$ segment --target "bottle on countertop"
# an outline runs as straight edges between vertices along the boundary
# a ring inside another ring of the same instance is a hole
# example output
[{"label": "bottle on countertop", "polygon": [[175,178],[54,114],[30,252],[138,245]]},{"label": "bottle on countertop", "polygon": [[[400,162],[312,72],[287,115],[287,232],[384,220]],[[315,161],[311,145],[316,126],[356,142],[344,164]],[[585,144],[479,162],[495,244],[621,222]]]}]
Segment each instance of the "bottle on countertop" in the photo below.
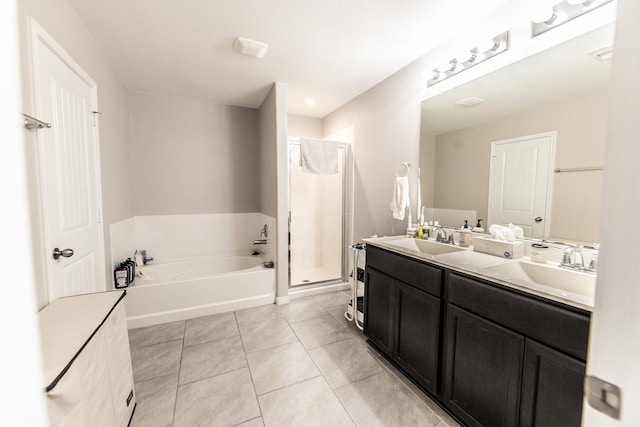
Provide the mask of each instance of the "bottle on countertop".
[{"label": "bottle on countertop", "polygon": [[419,239],[423,239],[424,233],[423,225],[421,224],[420,224],[417,231],[417,238]]},{"label": "bottle on countertop", "polygon": [[468,225],[468,220],[465,220],[464,223],[459,232],[459,246],[462,247],[466,247],[470,246],[471,238],[471,230]]},{"label": "bottle on countertop", "polygon": [[482,233],[485,231],[483,227],[481,225],[481,221],[484,219],[478,219],[477,222],[476,226],[472,229],[472,232],[477,232]]}]

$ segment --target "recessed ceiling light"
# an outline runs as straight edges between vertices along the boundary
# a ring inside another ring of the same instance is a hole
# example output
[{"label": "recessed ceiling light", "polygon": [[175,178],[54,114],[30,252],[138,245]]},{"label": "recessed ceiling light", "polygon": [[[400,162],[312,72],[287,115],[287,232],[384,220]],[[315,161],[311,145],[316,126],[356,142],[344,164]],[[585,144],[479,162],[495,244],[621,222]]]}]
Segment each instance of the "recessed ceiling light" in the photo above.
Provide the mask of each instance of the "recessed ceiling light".
[{"label": "recessed ceiling light", "polygon": [[316,100],[313,98],[308,98],[304,100],[305,105],[312,106],[316,104]]},{"label": "recessed ceiling light", "polygon": [[479,98],[475,97],[470,97],[458,101],[454,104],[461,106],[469,108],[473,107],[480,104],[484,102],[484,99]]},{"label": "recessed ceiling light", "polygon": [[262,58],[266,53],[268,48],[268,44],[242,37],[237,37],[234,42],[232,48],[234,52],[257,58]]},{"label": "recessed ceiling light", "polygon": [[600,48],[593,51],[587,52],[587,55],[590,56],[595,59],[601,61],[605,61],[610,59],[613,55],[614,50],[613,46],[606,46],[601,48]]}]

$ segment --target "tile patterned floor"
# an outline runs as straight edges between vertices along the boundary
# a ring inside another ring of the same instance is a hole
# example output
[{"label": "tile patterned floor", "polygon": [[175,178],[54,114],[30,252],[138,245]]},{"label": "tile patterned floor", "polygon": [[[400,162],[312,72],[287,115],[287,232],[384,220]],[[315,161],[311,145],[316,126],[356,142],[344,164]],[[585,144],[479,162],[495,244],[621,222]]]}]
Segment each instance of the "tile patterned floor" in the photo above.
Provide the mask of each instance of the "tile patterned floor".
[{"label": "tile patterned floor", "polygon": [[459,425],[379,355],[367,345],[363,334],[342,316],[350,293],[341,291],[294,300],[283,306],[269,305],[250,309],[129,330],[137,402],[131,427],[262,426],[427,426],[450,427]]}]

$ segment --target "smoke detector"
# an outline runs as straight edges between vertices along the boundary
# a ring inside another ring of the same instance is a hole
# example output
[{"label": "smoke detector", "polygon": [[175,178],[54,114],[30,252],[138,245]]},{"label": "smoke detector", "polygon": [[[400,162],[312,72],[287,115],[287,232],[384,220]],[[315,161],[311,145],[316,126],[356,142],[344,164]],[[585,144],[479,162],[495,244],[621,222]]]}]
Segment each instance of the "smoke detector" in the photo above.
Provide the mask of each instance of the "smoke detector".
[{"label": "smoke detector", "polygon": [[268,48],[268,44],[242,37],[238,37],[234,40],[233,47],[234,52],[257,58],[261,58],[265,56]]}]

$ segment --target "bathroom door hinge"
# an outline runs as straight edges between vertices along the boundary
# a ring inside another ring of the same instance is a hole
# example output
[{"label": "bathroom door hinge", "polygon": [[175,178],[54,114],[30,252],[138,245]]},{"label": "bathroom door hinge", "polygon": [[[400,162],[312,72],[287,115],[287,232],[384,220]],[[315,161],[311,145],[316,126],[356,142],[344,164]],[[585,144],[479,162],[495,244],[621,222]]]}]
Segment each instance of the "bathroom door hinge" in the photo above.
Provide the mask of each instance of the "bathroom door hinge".
[{"label": "bathroom door hinge", "polygon": [[97,212],[97,223],[100,224],[102,223],[102,213],[100,209],[98,209]]},{"label": "bathroom door hinge", "polygon": [[97,117],[98,115],[102,115],[103,113],[96,111],[92,111],[93,119],[93,125],[94,127],[97,126]]}]

